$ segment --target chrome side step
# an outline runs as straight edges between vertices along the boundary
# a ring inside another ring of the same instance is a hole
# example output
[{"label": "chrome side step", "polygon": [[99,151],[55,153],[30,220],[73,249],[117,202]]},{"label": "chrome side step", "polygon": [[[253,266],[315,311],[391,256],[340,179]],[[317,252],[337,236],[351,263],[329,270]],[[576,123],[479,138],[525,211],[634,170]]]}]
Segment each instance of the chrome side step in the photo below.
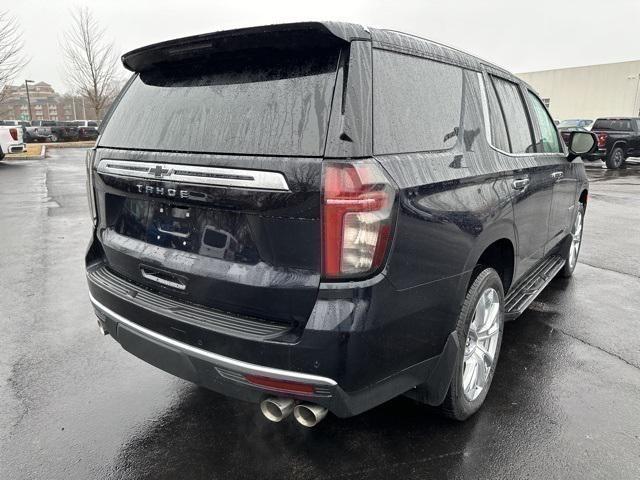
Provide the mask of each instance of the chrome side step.
[{"label": "chrome side step", "polygon": [[556,254],[545,259],[537,266],[513,289],[508,294],[505,299],[505,321],[513,320],[520,316],[563,267],[566,260]]}]

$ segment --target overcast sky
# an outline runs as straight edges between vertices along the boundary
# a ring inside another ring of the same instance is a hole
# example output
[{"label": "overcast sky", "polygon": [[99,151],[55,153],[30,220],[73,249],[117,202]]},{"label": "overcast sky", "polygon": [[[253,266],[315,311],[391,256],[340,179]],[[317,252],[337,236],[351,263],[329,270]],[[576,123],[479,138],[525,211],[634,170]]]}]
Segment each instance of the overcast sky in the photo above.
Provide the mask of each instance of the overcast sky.
[{"label": "overcast sky", "polygon": [[162,40],[230,28],[305,20],[334,20],[354,22],[376,27],[395,29],[445,43],[482,57],[514,72],[520,72],[640,59],[640,43],[638,31],[640,16],[640,0],[467,0],[445,1],[419,0],[373,1],[355,0],[257,0],[253,1],[185,0],[112,0],[108,1],[52,0],[20,0],[6,3],[20,22],[25,35],[26,53],[32,59],[19,77],[49,82],[61,93],[68,89],[59,48],[62,32],[69,27],[69,10],[78,5],[88,5],[116,44],[119,53]]}]

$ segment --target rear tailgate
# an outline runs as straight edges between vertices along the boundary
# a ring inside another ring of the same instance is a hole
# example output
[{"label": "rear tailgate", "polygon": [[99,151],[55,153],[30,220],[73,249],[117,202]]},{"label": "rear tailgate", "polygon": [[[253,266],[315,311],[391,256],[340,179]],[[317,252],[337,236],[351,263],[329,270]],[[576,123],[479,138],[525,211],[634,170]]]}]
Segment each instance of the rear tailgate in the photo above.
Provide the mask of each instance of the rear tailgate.
[{"label": "rear tailgate", "polygon": [[320,255],[319,188],[321,160],[314,158],[241,157],[194,154],[172,154],[99,149],[95,163],[97,170],[95,181],[100,220],[98,237],[102,244],[108,266],[122,276],[180,299],[234,313],[290,322],[306,321],[315,301],[320,274]]},{"label": "rear tailgate", "polygon": [[175,298],[232,313],[291,323],[305,322],[314,305],[320,280],[320,200],[321,169],[340,49],[334,48],[303,52],[235,54],[212,63],[202,62],[159,67],[134,76],[101,134],[93,165],[96,170],[95,185],[99,221],[97,232],[108,268],[120,276]]}]

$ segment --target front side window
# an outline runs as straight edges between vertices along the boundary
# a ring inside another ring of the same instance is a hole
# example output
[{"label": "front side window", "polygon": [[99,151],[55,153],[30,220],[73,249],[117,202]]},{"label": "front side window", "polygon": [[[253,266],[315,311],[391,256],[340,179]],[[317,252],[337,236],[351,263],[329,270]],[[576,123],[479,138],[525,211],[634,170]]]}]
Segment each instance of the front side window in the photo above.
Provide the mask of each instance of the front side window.
[{"label": "front side window", "polygon": [[536,151],[545,153],[556,152],[561,152],[561,150],[556,129],[551,119],[546,110],[536,95],[529,91],[528,94],[533,108],[534,120],[538,123],[540,134],[540,138],[538,139]]},{"label": "front side window", "polygon": [[520,90],[517,84],[494,76],[490,76],[493,85],[497,94],[500,105],[506,124],[512,153],[532,153],[535,151],[525,106]]},{"label": "front side window", "polygon": [[374,151],[377,154],[389,154],[447,150],[457,143],[462,108],[463,72],[461,68],[417,57],[375,49],[373,55],[374,67],[373,92]]}]

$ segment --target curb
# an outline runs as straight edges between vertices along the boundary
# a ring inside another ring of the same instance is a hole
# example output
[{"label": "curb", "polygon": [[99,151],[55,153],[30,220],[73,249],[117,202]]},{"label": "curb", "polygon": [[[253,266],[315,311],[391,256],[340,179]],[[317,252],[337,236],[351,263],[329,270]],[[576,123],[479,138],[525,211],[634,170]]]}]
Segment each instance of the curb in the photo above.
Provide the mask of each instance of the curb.
[{"label": "curb", "polygon": [[82,141],[78,142],[71,142],[49,143],[45,144],[50,148],[54,149],[77,148],[93,148],[95,145],[95,141]]}]

